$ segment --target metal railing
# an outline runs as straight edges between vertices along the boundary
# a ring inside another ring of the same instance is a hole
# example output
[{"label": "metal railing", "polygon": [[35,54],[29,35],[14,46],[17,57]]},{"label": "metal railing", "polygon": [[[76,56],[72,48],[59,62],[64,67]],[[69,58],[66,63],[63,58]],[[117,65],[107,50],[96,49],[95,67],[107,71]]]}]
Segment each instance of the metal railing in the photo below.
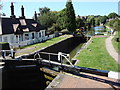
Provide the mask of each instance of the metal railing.
[{"label": "metal railing", "polygon": [[4,59],[6,56],[9,56],[13,58],[14,58],[15,54],[15,52],[12,48],[11,50],[0,50],[0,57],[1,55]]},{"label": "metal railing", "polygon": [[[75,66],[70,62],[70,55],[65,53],[59,52],[57,53],[59,54],[54,53],[42,52],[37,52],[34,56],[34,60],[40,59],[38,60],[43,60],[45,59],[41,57],[41,54],[48,55],[48,59],[50,64],[51,62],[51,55],[57,56],[58,58],[57,57],[58,60],[61,64],[62,65],[64,60],[66,60],[71,66]],[[38,56],[38,58],[35,57]],[[63,58],[64,58],[64,59],[63,60]]]}]

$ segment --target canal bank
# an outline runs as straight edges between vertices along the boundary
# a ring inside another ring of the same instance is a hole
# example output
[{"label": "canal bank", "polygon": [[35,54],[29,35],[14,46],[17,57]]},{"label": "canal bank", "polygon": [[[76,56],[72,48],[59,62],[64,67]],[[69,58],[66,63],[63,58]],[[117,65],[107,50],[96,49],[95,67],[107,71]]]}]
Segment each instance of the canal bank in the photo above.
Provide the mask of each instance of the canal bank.
[{"label": "canal bank", "polygon": [[20,49],[15,49],[16,54],[15,52],[15,54],[16,58],[20,57],[24,55],[27,55],[32,54],[40,50],[45,48],[54,44],[62,41],[68,38],[72,37],[72,35],[61,35],[63,36],[56,37],[43,42],[31,45],[29,45],[24,47],[18,48]]},{"label": "canal bank", "polygon": [[[50,71],[45,69],[47,68],[43,68],[45,67],[39,63],[40,62],[34,61],[34,54],[36,53],[34,53],[32,54],[23,56],[20,58],[25,59],[25,58],[29,61],[19,60],[15,59],[15,61],[13,60],[9,60],[5,61],[5,64],[3,69],[2,70],[2,74],[3,78],[2,76],[3,86],[1,87],[6,88],[22,88],[20,87],[25,88],[39,88],[40,90],[44,90],[51,81],[55,78],[58,73],[54,75],[53,74],[53,70],[51,75],[51,71],[49,72]],[[86,40],[82,37],[71,37],[57,43],[55,43],[55,44],[38,51],[39,52],[58,53],[57,54],[59,53],[57,52],[61,52],[73,55],[71,58],[76,54],[75,51],[79,51],[78,50]],[[58,61],[58,57],[52,57],[51,60],[54,61]],[[47,59],[49,58],[48,56],[44,56],[42,57]],[[33,60],[33,61],[30,61],[31,57]],[[55,66],[50,66],[53,67]],[[51,67],[50,69],[52,69]],[[74,55],[73,53],[74,52]]]},{"label": "canal bank", "polygon": [[77,56],[77,59],[81,61],[77,64],[77,66],[84,67],[92,68],[97,69],[103,70],[114,71],[118,71],[116,72],[120,71],[119,68],[120,64],[119,66],[118,64],[109,54],[106,49],[105,44],[106,36],[102,37],[104,36],[99,37],[101,36],[94,36],[92,40],[92,44],[91,42],[87,49],[82,50],[80,54]]},{"label": "canal bank", "polygon": [[[58,54],[60,52],[68,54],[70,54],[70,58],[72,59],[80,49],[82,45],[82,44],[86,42],[86,39],[83,37],[70,37],[72,38],[68,38],[60,42],[56,43],[53,45],[47,47],[38,51],[39,52],[53,53]],[[26,58],[29,59],[34,58],[35,53],[31,54],[22,56],[22,58]],[[58,61],[58,56],[51,56],[50,60],[54,61]],[[49,56],[47,55],[45,55],[41,54],[40,57],[44,59],[49,60]]]}]

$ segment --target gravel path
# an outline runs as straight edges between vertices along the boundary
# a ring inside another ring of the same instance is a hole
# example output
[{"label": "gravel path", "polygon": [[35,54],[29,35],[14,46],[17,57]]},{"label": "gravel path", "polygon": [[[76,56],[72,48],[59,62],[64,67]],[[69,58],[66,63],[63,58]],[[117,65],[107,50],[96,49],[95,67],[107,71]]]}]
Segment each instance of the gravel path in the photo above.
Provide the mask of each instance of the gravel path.
[{"label": "gravel path", "polygon": [[111,36],[107,38],[105,42],[106,46],[106,48],[109,54],[120,64],[120,55],[117,53],[112,44],[112,38],[115,36]]}]

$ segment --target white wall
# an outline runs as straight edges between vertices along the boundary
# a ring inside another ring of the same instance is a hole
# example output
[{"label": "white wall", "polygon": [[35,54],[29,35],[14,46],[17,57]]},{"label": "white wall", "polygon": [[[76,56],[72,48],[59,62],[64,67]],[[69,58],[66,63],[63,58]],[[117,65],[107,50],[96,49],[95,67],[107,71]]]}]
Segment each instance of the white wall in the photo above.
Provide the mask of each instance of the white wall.
[{"label": "white wall", "polygon": [[9,34],[5,35],[2,35],[2,42],[6,42],[13,43],[15,42],[14,35],[15,34]]},{"label": "white wall", "polygon": [[2,35],[0,35],[0,42],[2,42]]},{"label": "white wall", "polygon": [[[21,35],[9,34],[0,36],[0,40],[2,40],[0,42],[8,42],[11,46],[16,47],[23,46],[27,45],[32,44],[43,41],[54,37],[56,35],[50,35],[50,36],[48,39],[48,36],[45,36],[45,30],[41,30],[38,32],[28,32],[24,33]],[[32,33],[34,33],[34,39],[32,39]],[[28,38],[24,36],[26,35],[24,34],[28,34]]]}]

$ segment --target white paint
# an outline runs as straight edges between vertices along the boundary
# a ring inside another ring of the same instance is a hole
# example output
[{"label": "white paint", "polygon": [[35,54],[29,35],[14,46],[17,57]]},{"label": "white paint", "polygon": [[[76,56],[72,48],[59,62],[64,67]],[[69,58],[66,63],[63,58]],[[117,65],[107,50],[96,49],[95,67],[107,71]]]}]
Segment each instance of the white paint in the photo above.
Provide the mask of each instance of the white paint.
[{"label": "white paint", "polygon": [[[21,35],[10,34],[2,35],[0,37],[0,42],[7,42],[11,45],[9,46],[13,48],[14,47],[19,47],[32,44],[43,41],[48,39],[47,35],[46,37],[45,34],[45,30],[41,30],[38,32],[34,32],[36,31],[30,32],[26,32]],[[50,38],[54,38],[55,36],[53,33]],[[32,33],[34,33],[34,39],[32,39]],[[28,36],[25,36],[25,34],[28,34]]]},{"label": "white paint", "polygon": [[62,53],[60,52],[58,52],[58,61],[61,61],[61,57]]},{"label": "white paint", "polygon": [[111,72],[108,73],[108,77],[111,78],[120,79],[120,72],[109,71]]}]

